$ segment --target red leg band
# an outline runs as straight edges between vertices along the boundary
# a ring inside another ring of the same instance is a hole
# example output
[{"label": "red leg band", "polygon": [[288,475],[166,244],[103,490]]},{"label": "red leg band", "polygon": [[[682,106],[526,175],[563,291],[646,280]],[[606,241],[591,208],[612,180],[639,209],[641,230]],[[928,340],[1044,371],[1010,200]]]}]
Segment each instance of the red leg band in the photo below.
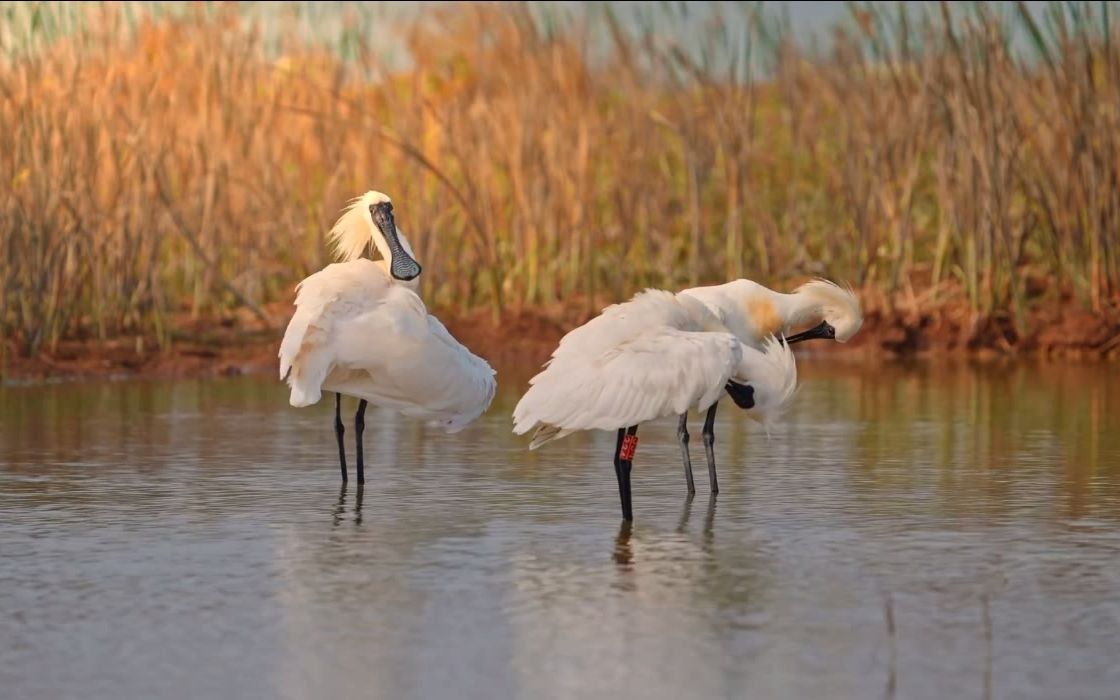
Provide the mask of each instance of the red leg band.
[{"label": "red leg band", "polygon": [[623,461],[632,461],[637,448],[638,438],[636,435],[626,435],[623,440],[620,458]]}]

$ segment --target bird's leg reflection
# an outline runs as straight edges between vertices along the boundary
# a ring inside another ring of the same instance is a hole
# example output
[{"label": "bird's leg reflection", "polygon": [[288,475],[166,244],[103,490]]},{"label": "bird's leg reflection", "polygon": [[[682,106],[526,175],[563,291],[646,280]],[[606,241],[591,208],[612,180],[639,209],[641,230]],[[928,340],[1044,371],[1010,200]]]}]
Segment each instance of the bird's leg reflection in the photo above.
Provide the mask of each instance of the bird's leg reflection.
[{"label": "bird's leg reflection", "polygon": [[887,592],[884,604],[884,611],[886,627],[890,649],[890,656],[886,690],[885,694],[888,699],[894,698],[896,693],[896,645],[895,626],[893,604],[893,599],[889,592]]},{"label": "bird's leg reflection", "polygon": [[355,494],[354,522],[356,526],[360,525],[362,519],[361,510],[363,501],[364,487],[361,482],[358,483]]},{"label": "bird's leg reflection", "polygon": [[614,561],[619,565],[628,566],[632,563],[633,558],[633,554],[630,542],[632,531],[632,522],[624,520],[621,524],[615,543],[613,554]]},{"label": "bird's leg reflection", "polygon": [[694,494],[690,492],[686,497],[677,529],[678,534],[679,533],[683,532],[690,518],[691,506],[694,499]]},{"label": "bird's leg reflection", "polygon": [[705,549],[710,553],[711,547],[714,537],[714,521],[717,502],[717,498],[714,493],[710,496],[705,518],[703,533]]},{"label": "bird's leg reflection", "polygon": [[989,602],[987,594],[982,596],[983,613],[986,653],[985,660],[984,683],[984,700],[989,700],[993,697],[992,692],[993,639],[991,618]]},{"label": "bird's leg reflection", "polygon": [[[345,503],[347,491],[347,484],[344,483],[340,488],[339,497],[332,511],[332,518],[333,524],[336,528],[342,522],[343,516],[346,511]],[[354,518],[354,522],[356,526],[361,524],[361,511],[364,493],[364,486],[358,483],[355,493]]]},{"label": "bird's leg reflection", "polygon": [[344,481],[341,486],[338,500],[332,512],[333,526],[338,526],[342,520],[342,515],[345,511],[345,498],[347,489],[347,485]]}]

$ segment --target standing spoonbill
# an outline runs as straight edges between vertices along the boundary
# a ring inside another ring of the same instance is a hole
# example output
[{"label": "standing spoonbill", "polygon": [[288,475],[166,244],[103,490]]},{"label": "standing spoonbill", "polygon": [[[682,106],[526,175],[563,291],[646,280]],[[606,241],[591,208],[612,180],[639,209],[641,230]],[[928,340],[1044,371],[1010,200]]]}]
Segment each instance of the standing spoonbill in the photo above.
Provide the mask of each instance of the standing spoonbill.
[{"label": "standing spoonbill", "polygon": [[[860,330],[863,319],[860,303],[854,292],[827,280],[813,280],[798,287],[791,293],[779,293],[751,280],[739,279],[724,284],[686,289],[679,293],[701,301],[738,340],[748,347],[762,350],[764,339],[777,335],[784,337],[789,345],[812,339],[830,339],[844,344]],[[708,465],[711,494],[719,492],[714,455],[714,424],[718,401],[708,408],[702,433]],[[691,495],[695,490],[688,447],[687,412],[682,412],[679,419],[678,432],[688,491]],[[790,329],[816,323],[810,330],[790,336]],[[728,393],[732,394],[734,387],[729,384]]]},{"label": "standing spoonbill", "polygon": [[686,413],[692,406],[704,411],[715,403],[725,389],[746,413],[768,429],[793,398],[798,381],[792,350],[774,337],[761,342],[762,352],[741,343],[701,301],[689,296],[660,290],[647,290],[636,295],[630,301],[609,306],[596,318],[564,335],[544,370],[535,377],[513,412],[515,435],[535,430],[530,450],[580,430],[618,430],[614,461],[624,521],[633,521],[630,475],[639,424],[665,416]]},{"label": "standing spoonbill", "polygon": [[[488,409],[496,390],[495,372],[488,363],[459,343],[436,317],[430,315],[416,291],[421,269],[404,234],[396,226],[390,197],[372,190],[350,202],[328,235],[341,262],[333,263],[303,280],[297,287],[296,307],[279,349],[280,378],[290,385],[290,405],[301,408],[318,403],[324,390],[336,393],[335,425],[343,483],[348,481],[340,400],[343,394],[360,399],[355,419],[358,484],[365,483],[362,439],[366,406],[370,403],[437,425],[450,433],[461,431]],[[375,247],[382,259],[361,258],[364,251]]]}]

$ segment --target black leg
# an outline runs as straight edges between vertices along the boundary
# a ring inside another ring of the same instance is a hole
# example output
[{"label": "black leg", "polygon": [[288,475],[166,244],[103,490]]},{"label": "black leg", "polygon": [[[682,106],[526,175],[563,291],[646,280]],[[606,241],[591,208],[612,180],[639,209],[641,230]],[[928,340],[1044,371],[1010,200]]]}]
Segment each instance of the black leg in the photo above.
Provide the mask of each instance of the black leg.
[{"label": "black leg", "polygon": [[365,483],[364,472],[363,438],[364,426],[364,416],[367,405],[367,400],[361,399],[355,418],[356,438],[357,482],[360,486]]},{"label": "black leg", "polygon": [[718,402],[712,404],[707,413],[703,428],[702,434],[708,465],[710,484],[710,490],[713,495],[719,493],[716,471],[714,452],[714,423]]},{"label": "black leg", "polygon": [[620,465],[620,483],[622,487],[622,504],[624,521],[633,521],[631,483],[630,479],[633,457],[637,441],[636,434],[637,426],[631,426],[626,431],[626,436],[623,442]]},{"label": "black leg", "polygon": [[681,446],[682,458],[685,474],[688,492],[691,497],[695,492],[695,488],[691,462],[688,448],[689,442],[689,434],[687,428],[687,413],[683,413],[680,417],[677,434]]},{"label": "black leg", "polygon": [[341,470],[341,474],[343,483],[347,482],[348,478],[347,473],[345,452],[344,439],[344,426],[341,417],[341,394],[336,394],[336,412],[335,429],[337,437]]},{"label": "black leg", "polygon": [[625,429],[619,429],[617,435],[616,450],[614,456],[614,466],[618,483],[620,499],[625,520],[627,509],[627,501],[626,492],[628,485],[624,485],[622,473],[622,463],[621,456],[624,439],[626,433]]}]

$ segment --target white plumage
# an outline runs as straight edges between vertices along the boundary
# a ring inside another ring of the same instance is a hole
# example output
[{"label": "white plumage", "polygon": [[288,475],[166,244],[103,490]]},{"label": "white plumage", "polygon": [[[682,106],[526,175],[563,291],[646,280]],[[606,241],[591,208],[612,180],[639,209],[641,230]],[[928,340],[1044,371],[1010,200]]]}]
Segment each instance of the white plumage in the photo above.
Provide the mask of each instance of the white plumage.
[{"label": "white plumage", "polygon": [[496,391],[495,373],[488,363],[458,342],[437,318],[429,314],[418,294],[393,281],[373,260],[360,259],[331,265],[305,279],[299,286],[294,314],[280,348],[280,375],[291,386],[290,405],[301,408],[319,402],[322,390],[341,393],[436,424],[453,433],[473,422],[489,407]]},{"label": "white plumage", "polygon": [[[297,288],[296,309],[279,348],[279,375],[290,387],[290,405],[301,408],[318,402],[324,390],[350,396],[435,424],[450,432],[458,432],[487,410],[496,392],[495,372],[488,363],[458,342],[438,319],[430,314],[415,290],[420,269],[405,236],[395,226],[388,196],[372,191],[353,201],[330,233],[342,262],[334,263],[304,279]],[[359,257],[366,249],[376,246],[384,258],[376,261]]]},{"label": "white plumage", "polygon": [[[726,283],[682,290],[680,294],[700,300],[742,342],[752,347],[761,348],[763,339],[776,335],[785,336],[792,343],[800,342],[788,333],[796,326],[821,322],[830,330],[830,338],[842,343],[851,339],[860,329],[863,319],[859,300],[851,289],[846,289],[828,280],[814,280],[798,286],[792,293],[777,292],[751,280],[737,279]],[[826,337],[819,333],[808,337]]]},{"label": "white plumage", "polygon": [[692,408],[704,411],[719,399],[728,380],[749,384],[755,389],[755,406],[746,413],[767,427],[779,416],[793,397],[797,383],[796,365],[790,349],[772,337],[762,343],[763,352],[745,345],[731,333],[704,304],[690,296],[649,289],[625,303],[610,306],[594,319],[565,335],[545,369],[533,379],[513,414],[516,435],[536,430],[530,449],[581,430],[610,430],[634,426],[669,415],[682,415]]}]

